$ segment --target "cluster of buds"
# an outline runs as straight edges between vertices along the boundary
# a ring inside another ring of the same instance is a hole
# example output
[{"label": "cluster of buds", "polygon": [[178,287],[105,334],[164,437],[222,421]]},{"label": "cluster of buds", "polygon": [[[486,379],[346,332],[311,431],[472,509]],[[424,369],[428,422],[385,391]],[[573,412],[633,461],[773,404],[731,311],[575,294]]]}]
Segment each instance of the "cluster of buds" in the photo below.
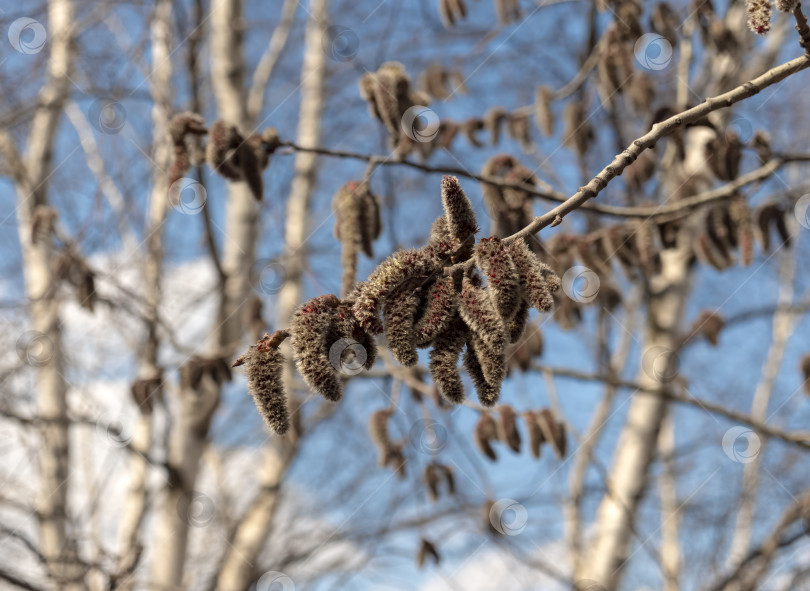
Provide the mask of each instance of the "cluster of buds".
[{"label": "cluster of buds", "polygon": [[355,282],[357,269],[358,252],[362,251],[369,258],[373,257],[372,242],[378,238],[382,228],[379,199],[368,190],[367,184],[354,181],[349,181],[340,188],[333,198],[332,207],[335,217],[334,236],[341,244],[342,294],[347,294]]},{"label": "cluster of buds", "polygon": [[363,75],[359,82],[360,95],[368,103],[369,113],[383,123],[389,135],[393,146],[402,157],[410,151],[412,140],[402,131],[402,120],[408,110],[417,105],[427,106],[430,100],[427,94],[411,88],[411,81],[402,64],[398,62],[387,62],[382,64],[376,72],[369,72]]},{"label": "cluster of buds", "polygon": [[228,180],[246,182],[254,198],[259,202],[263,196],[263,188],[262,171],[269,165],[269,155],[279,144],[278,134],[274,128],[265,129],[262,134],[254,133],[245,138],[234,125],[218,119],[210,126],[205,153],[207,162],[213,170]]},{"label": "cluster of buds", "polygon": [[[491,233],[501,237],[509,236],[515,233],[530,223],[533,217],[532,210],[531,195],[519,189],[511,188],[504,188],[486,183],[481,184],[485,207],[492,221]],[[507,154],[499,154],[488,159],[482,168],[481,173],[483,177],[492,177],[501,181],[517,184],[535,185],[538,181],[533,172],[512,156]],[[539,252],[539,243],[536,239],[532,239],[532,246],[534,250]]]},{"label": "cluster of buds", "polygon": [[493,443],[503,444],[515,453],[521,453],[522,441],[518,427],[518,416],[522,419],[527,433],[529,450],[533,458],[540,458],[543,443],[548,443],[557,459],[564,459],[567,449],[567,442],[565,425],[559,421],[551,409],[528,410],[517,415],[513,408],[507,405],[499,405],[497,418],[489,411],[482,412],[473,432],[473,439],[480,452],[493,462],[498,459]]}]

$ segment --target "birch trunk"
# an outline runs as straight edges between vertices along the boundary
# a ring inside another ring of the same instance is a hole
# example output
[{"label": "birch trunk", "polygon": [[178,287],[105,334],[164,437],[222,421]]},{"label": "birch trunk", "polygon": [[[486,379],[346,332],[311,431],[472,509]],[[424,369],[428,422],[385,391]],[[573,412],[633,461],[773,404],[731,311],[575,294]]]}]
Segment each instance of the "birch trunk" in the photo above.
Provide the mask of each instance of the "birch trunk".
[{"label": "birch trunk", "polygon": [[[599,508],[597,518],[597,539],[578,578],[594,580],[604,586],[607,591],[618,589],[624,563],[628,556],[636,514],[647,485],[647,474],[656,452],[658,435],[667,410],[667,401],[661,396],[636,396],[628,412],[627,422],[620,435],[609,475],[612,493],[604,497]],[[648,307],[649,319],[644,342],[641,367],[636,381],[646,389],[664,389],[673,378],[677,368],[678,329],[683,313],[685,298],[689,284],[689,261],[692,251],[686,245],[680,248],[662,251],[662,272],[651,280]],[[681,235],[680,244],[687,245],[690,241]]]},{"label": "birch trunk", "polygon": [[677,490],[674,463],[675,457],[675,434],[674,421],[672,415],[668,415],[664,421],[660,433],[658,445],[663,467],[659,480],[661,507],[661,564],[664,577],[664,584],[663,591],[677,591],[680,587],[680,571],[681,555],[679,543],[679,508],[677,500]]},{"label": "birch trunk", "polygon": [[[765,422],[767,418],[767,408],[782,362],[788,341],[795,327],[795,321],[790,311],[778,310],[773,316],[773,337],[763,368],[761,378],[755,389],[751,410],[751,417],[759,421]],[[741,496],[734,534],[730,546],[727,567],[736,567],[746,556],[750,546],[759,479],[759,470],[766,441],[761,439],[759,452],[744,466]],[[779,308],[788,308],[793,302],[794,265],[791,251],[784,251],[781,258],[778,304]]]},{"label": "birch trunk", "polygon": [[19,231],[26,293],[29,300],[33,330],[50,351],[49,355],[37,358],[37,403],[39,416],[46,421],[42,428],[42,445],[39,456],[39,496],[37,500],[37,514],[39,518],[39,548],[55,580],[65,589],[78,588],[76,552],[66,530],[66,516],[69,468],[69,438],[59,314],[59,304],[56,293],[56,285],[52,274],[53,250],[50,235],[32,242],[32,225],[35,209],[47,204],[48,181],[52,171],[52,156],[55,136],[60,118],[70,91],[70,78],[75,60],[74,6],[71,0],[51,0],[48,5],[48,36],[50,51],[47,69],[47,80],[39,96],[39,104],[33,119],[24,163],[26,172],[25,181],[17,185]]},{"label": "birch trunk", "polygon": [[[168,133],[168,125],[172,104],[171,90],[172,5],[170,0],[159,0],[154,13],[151,27],[152,47],[152,67],[150,79],[150,93],[152,98],[153,150],[152,159],[156,165],[153,171],[153,186],[150,198],[146,228],[147,236],[147,251],[144,273],[147,325],[147,335],[139,355],[139,378],[152,379],[161,376],[157,362],[159,342],[157,333],[164,245],[163,227],[168,207],[168,173],[171,149]],[[153,432],[153,413],[139,410],[133,429],[131,444],[138,453],[130,455],[129,476],[129,487],[122,512],[119,533],[119,555],[126,569],[139,553],[137,547],[139,532],[146,506],[148,464],[145,458],[149,456]],[[128,580],[123,586],[129,588],[132,582]],[[152,400],[152,409],[158,401]]]},{"label": "birch trunk", "polygon": [[[223,591],[241,591],[247,588],[255,577],[255,566],[273,523],[281,483],[285,473],[295,455],[297,444],[297,434],[292,433],[284,439],[275,438],[265,450],[261,472],[262,489],[247,511],[231,539],[217,583],[217,589]],[[306,253],[305,246],[308,236],[308,217],[311,199],[315,186],[318,159],[316,154],[299,152],[296,157],[292,184],[285,219],[285,261],[286,279],[278,296],[277,326],[286,326],[302,298],[302,279]],[[302,67],[301,103],[296,143],[300,145],[317,146],[320,138],[326,61],[322,43],[328,24],[328,0],[310,0],[309,17],[306,30],[304,56]],[[287,361],[284,377],[286,391],[291,397],[294,390],[294,364],[290,351],[287,347],[284,354]],[[291,412],[298,412],[297,404],[292,400]]]}]

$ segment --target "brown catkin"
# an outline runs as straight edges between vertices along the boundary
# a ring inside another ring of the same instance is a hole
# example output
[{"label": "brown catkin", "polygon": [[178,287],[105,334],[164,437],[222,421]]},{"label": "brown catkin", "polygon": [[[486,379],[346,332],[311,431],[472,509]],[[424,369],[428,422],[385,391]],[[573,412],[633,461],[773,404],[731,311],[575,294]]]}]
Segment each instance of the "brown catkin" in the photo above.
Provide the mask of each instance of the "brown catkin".
[{"label": "brown catkin", "polygon": [[423,568],[428,558],[432,559],[435,565],[439,565],[441,561],[441,558],[434,544],[424,538],[421,538],[420,545],[417,555],[416,562],[419,569]]},{"label": "brown catkin", "polygon": [[339,401],[342,396],[342,384],[336,368],[330,360],[330,349],[334,343],[329,340],[334,334],[334,324],[336,320],[336,312],[339,302],[336,296],[330,294],[311,299],[303,304],[294,314],[290,329],[292,346],[295,352],[296,364],[299,372],[309,387],[331,401]]},{"label": "brown catkin", "polygon": [[545,438],[538,422],[538,412],[531,410],[527,410],[520,414],[525,423],[529,439],[529,449],[532,457],[536,459],[541,457],[541,447],[545,440]]},{"label": "brown catkin", "polygon": [[469,277],[465,276],[462,281],[462,288],[459,309],[460,316],[473,333],[491,350],[503,350],[506,340],[505,327],[503,322],[494,307],[485,289],[476,286]]},{"label": "brown catkin", "polygon": [[398,362],[407,367],[414,366],[418,360],[416,348],[416,337],[414,327],[414,318],[420,303],[420,291],[406,288],[399,290],[386,299],[383,314],[384,330],[388,345],[394,357]]},{"label": "brown catkin", "polygon": [[480,403],[486,407],[491,407],[495,405],[499,399],[500,391],[499,386],[494,386],[488,382],[481,367],[475,348],[472,344],[472,340],[467,339],[467,347],[463,359],[464,365],[472,381]]},{"label": "brown catkin", "polygon": [[491,145],[495,146],[499,143],[501,126],[508,116],[508,112],[502,107],[498,106],[494,106],[487,110],[484,116],[484,127],[490,135],[490,139]]},{"label": "brown catkin", "polygon": [[478,229],[476,217],[470,201],[461,187],[457,178],[447,175],[442,178],[441,189],[441,197],[447,223],[447,229],[451,236],[463,244],[474,242],[474,236]]},{"label": "brown catkin", "polygon": [[290,424],[285,393],[283,389],[282,370],[284,359],[278,349],[279,344],[286,338],[286,331],[279,331],[273,335],[267,334],[234,363],[234,366],[246,365],[247,386],[259,412],[267,424],[276,434],[283,435],[288,431]]},{"label": "brown catkin", "polygon": [[497,461],[497,456],[490,443],[497,439],[497,424],[495,420],[489,412],[482,412],[476,425],[474,431],[474,441],[479,450],[488,458],[492,461]]},{"label": "brown catkin", "polygon": [[378,410],[371,414],[369,419],[368,428],[370,437],[378,452],[378,467],[384,467],[388,461],[389,455],[393,447],[388,430],[388,423],[394,411],[391,407]]},{"label": "brown catkin", "polygon": [[425,251],[409,249],[397,251],[380,264],[365,282],[360,282],[347,298],[354,301],[353,312],[355,317],[364,329],[374,334],[381,332],[382,328],[378,314],[379,309],[386,297],[399,288],[403,287],[407,280],[420,276],[428,276],[439,269],[436,264]]},{"label": "brown catkin", "polygon": [[702,334],[712,346],[717,346],[720,334],[725,324],[723,317],[719,313],[712,311],[702,311],[695,321],[692,328],[692,332]]},{"label": "brown catkin", "polygon": [[535,92],[535,116],[537,125],[542,134],[547,137],[553,135],[554,131],[554,115],[552,109],[553,98],[554,94],[550,87],[546,86],[539,86]]},{"label": "brown catkin", "polygon": [[810,354],[805,354],[802,358],[800,362],[800,368],[802,375],[804,388],[806,393],[810,396]]},{"label": "brown catkin", "polygon": [[566,435],[564,425],[558,422],[553,412],[549,409],[542,409],[537,415],[538,424],[543,434],[545,440],[549,443],[558,459],[563,459],[566,454]]},{"label": "brown catkin", "polygon": [[444,399],[454,404],[460,404],[465,398],[463,383],[458,368],[458,360],[466,340],[466,328],[457,315],[449,324],[446,330],[439,334],[434,340],[432,349],[429,355],[429,368],[431,375],[441,394]]},{"label": "brown catkin", "polygon": [[491,238],[483,238],[475,245],[474,254],[476,265],[486,278],[487,284],[487,292],[496,310],[505,324],[513,319],[520,305],[521,297],[520,277],[507,247],[498,237]]},{"label": "brown catkin", "polygon": [[517,416],[513,408],[508,405],[501,405],[499,408],[498,437],[500,441],[508,446],[514,453],[520,453],[521,445],[521,440],[516,421]]},{"label": "brown catkin", "polygon": [[509,343],[513,344],[519,341],[524,332],[526,324],[529,318],[530,307],[526,299],[521,295],[514,317],[509,321],[506,327],[509,341]]},{"label": "brown catkin", "polygon": [[[467,343],[467,349],[474,354],[477,360],[484,378],[491,388],[485,391],[484,401],[481,402],[485,406],[490,406],[496,402],[500,392],[500,386],[506,375],[505,348],[492,349],[483,342],[474,333],[469,336]],[[481,398],[480,392],[478,397]]]},{"label": "brown catkin", "polygon": [[357,183],[350,182],[345,184],[334,196],[332,202],[332,209],[335,216],[334,234],[341,244],[341,267],[342,271],[341,288],[341,294],[348,294],[356,279],[359,244],[361,240],[361,223],[357,211],[356,203],[353,192],[357,187]]},{"label": "brown catkin", "polygon": [[210,168],[228,180],[238,180],[242,178],[241,169],[235,159],[236,149],[243,140],[234,125],[221,120],[216,120],[210,126],[206,148],[206,160]]},{"label": "brown catkin", "polygon": [[552,293],[561,287],[559,277],[546,265],[539,260],[536,254],[531,251],[523,239],[517,239],[509,243],[509,250],[519,274],[519,279],[525,297],[531,306],[541,312],[549,312],[553,306]]},{"label": "brown catkin", "polygon": [[455,289],[453,277],[448,276],[440,278],[433,283],[427,291],[425,298],[425,308],[421,316],[417,321],[414,327],[415,338],[417,347],[427,347],[432,343],[436,336],[445,330],[458,310],[458,295]]}]

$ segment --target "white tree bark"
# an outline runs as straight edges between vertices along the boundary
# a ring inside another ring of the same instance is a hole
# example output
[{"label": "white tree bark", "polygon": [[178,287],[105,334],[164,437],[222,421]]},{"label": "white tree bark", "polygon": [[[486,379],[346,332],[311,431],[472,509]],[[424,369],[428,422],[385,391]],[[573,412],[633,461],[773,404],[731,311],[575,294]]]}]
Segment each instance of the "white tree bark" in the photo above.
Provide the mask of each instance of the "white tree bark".
[{"label": "white tree bark", "polygon": [[[754,393],[750,415],[757,420],[764,422],[767,418],[767,408],[783,359],[787,343],[795,328],[795,319],[791,312],[783,309],[793,304],[794,290],[794,268],[793,253],[786,250],[781,253],[780,284],[778,299],[779,310],[774,314],[772,341],[763,367],[761,376]],[[759,470],[766,441],[761,438],[759,451],[750,462],[744,465],[741,495],[734,534],[730,546],[727,567],[736,567],[747,554],[750,546],[759,478]]]},{"label": "white tree bark", "polygon": [[39,494],[36,505],[39,519],[39,548],[60,588],[70,589],[79,587],[78,581],[67,581],[76,577],[76,550],[68,539],[66,524],[69,466],[69,451],[66,397],[66,385],[64,378],[58,301],[52,270],[53,253],[51,235],[32,242],[32,224],[36,208],[47,204],[48,181],[52,171],[52,154],[57,127],[70,91],[70,78],[75,60],[74,6],[71,0],[51,0],[48,5],[48,36],[50,51],[47,69],[47,80],[39,96],[39,105],[33,118],[26,155],[22,158],[26,174],[19,176],[17,186],[19,237],[21,246],[26,293],[29,300],[33,329],[50,349],[50,354],[38,360],[37,385],[37,403],[39,416],[48,421],[42,428],[42,446],[39,456]]},{"label": "white tree bark", "polygon": [[[164,250],[164,238],[163,225],[168,211],[168,173],[171,155],[168,126],[172,108],[171,78],[172,74],[171,54],[172,48],[172,4],[170,0],[159,0],[155,9],[151,26],[152,52],[152,67],[149,78],[151,98],[153,103],[152,114],[153,144],[152,158],[154,162],[153,175],[146,227],[147,237],[147,249],[144,273],[147,325],[147,334],[139,356],[139,379],[153,379],[159,377],[158,356],[159,341],[157,332]],[[119,531],[119,555],[122,567],[129,567],[139,554],[138,545],[140,527],[146,511],[148,464],[145,458],[150,455],[153,432],[153,413],[139,410],[133,430],[131,444],[136,453],[130,455],[128,492],[123,506]],[[128,589],[133,581],[125,581],[122,585]],[[151,407],[158,402],[153,399]]]},{"label": "white tree bark", "polygon": [[673,415],[669,414],[664,419],[659,437],[658,446],[663,467],[659,480],[661,507],[661,564],[664,577],[664,591],[678,591],[680,587],[680,573],[681,555],[679,541],[679,511],[674,463],[675,445],[675,432]]},{"label": "white tree bark", "polygon": [[[656,452],[658,435],[667,410],[667,402],[662,396],[636,396],[628,412],[627,422],[620,435],[609,474],[611,494],[605,496],[600,505],[597,517],[597,539],[577,578],[595,580],[609,591],[614,591],[619,585],[624,561],[628,558],[636,514],[647,485],[647,472]],[[650,389],[665,388],[677,369],[677,360],[673,352],[678,349],[677,334],[689,285],[689,260],[692,250],[684,246],[662,252],[662,269],[660,275],[651,280],[648,308],[649,321],[643,347],[641,369],[636,380],[640,385]],[[682,235],[681,244],[689,243]]]},{"label": "white tree bark", "polygon": [[[217,589],[223,591],[241,591],[248,588],[255,574],[255,565],[272,526],[281,482],[296,452],[297,434],[292,433],[284,439],[275,438],[265,449],[261,474],[262,489],[247,511],[232,538],[217,583]],[[286,327],[302,296],[302,277],[306,254],[305,245],[308,235],[308,219],[311,197],[314,192],[318,159],[315,153],[298,153],[294,165],[294,174],[287,206],[285,225],[285,261],[286,279],[278,295],[277,324]],[[310,0],[301,78],[301,103],[296,143],[300,145],[317,146],[320,139],[326,65],[326,57],[322,44],[328,25],[328,0]],[[285,347],[286,365],[284,378],[286,391],[293,398],[295,372],[291,352]],[[292,400],[291,412],[298,412],[297,403]]]}]

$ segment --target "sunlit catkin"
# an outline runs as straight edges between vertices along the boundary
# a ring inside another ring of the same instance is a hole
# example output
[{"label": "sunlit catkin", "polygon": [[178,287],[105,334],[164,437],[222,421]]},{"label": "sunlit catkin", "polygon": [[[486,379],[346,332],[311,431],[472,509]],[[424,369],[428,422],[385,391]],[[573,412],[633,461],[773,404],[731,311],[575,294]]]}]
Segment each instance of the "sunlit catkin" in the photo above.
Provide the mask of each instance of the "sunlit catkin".
[{"label": "sunlit catkin", "polygon": [[283,435],[288,431],[290,424],[285,393],[283,389],[282,374],[282,368],[284,360],[277,347],[288,335],[287,331],[278,331],[272,335],[267,334],[253,346],[233,364],[234,367],[245,365],[246,369],[248,391],[252,396],[259,412],[267,424],[276,434]]},{"label": "sunlit catkin", "polygon": [[294,314],[290,329],[292,346],[295,352],[296,365],[300,374],[308,386],[328,400],[337,402],[342,396],[342,384],[336,367],[330,360],[330,350],[335,343],[330,342],[330,336],[334,334],[334,325],[339,301],[336,296],[330,294],[311,299],[303,304]]},{"label": "sunlit catkin", "polygon": [[750,30],[759,35],[765,35],[770,29],[772,13],[771,2],[768,0],[746,0],[746,10],[748,14],[748,19],[747,23]]},{"label": "sunlit catkin", "polygon": [[491,350],[503,350],[506,338],[504,324],[494,307],[485,289],[477,286],[466,275],[463,279],[459,310],[461,317],[473,333]]}]

